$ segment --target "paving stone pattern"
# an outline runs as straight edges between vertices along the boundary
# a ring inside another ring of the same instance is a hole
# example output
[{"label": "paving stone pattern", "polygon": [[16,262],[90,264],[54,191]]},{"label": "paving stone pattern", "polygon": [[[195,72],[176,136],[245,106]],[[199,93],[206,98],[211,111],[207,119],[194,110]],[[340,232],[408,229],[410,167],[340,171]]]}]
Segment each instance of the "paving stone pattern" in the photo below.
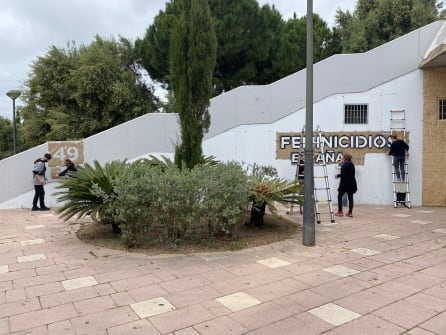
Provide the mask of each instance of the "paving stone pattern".
[{"label": "paving stone pattern", "polygon": [[[297,232],[294,238],[269,245],[233,252],[220,252],[188,255],[178,254],[152,256],[100,248],[80,242],[76,236],[77,225],[65,223],[52,211],[45,214],[24,209],[0,211],[0,334],[69,335],[120,335],[142,334],[149,335],[301,334],[310,335],[399,335],[446,335],[446,208],[394,208],[390,206],[356,206],[353,218],[340,218],[335,222],[316,225],[316,247],[302,246],[302,232]],[[301,224],[302,216],[295,214],[289,218]]]}]

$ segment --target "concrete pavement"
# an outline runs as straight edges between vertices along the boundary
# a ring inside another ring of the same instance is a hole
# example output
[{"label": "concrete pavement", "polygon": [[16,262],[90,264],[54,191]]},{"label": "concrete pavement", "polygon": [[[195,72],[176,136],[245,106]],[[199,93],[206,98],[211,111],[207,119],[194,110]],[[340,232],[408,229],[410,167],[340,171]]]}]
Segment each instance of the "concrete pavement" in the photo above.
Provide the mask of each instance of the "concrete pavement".
[{"label": "concrete pavement", "polygon": [[[323,222],[316,227],[317,246],[303,247],[301,231],[294,239],[236,252],[223,252],[189,255],[167,255],[151,256],[105,249],[85,244],[74,236],[78,226],[65,223],[52,212],[33,212],[24,209],[0,211],[0,334],[58,334],[83,334],[208,335],[233,334],[376,335],[446,335],[446,208],[394,208],[390,206],[356,206],[353,218],[338,218],[335,224]],[[301,215],[292,215],[293,220],[302,221]]]}]

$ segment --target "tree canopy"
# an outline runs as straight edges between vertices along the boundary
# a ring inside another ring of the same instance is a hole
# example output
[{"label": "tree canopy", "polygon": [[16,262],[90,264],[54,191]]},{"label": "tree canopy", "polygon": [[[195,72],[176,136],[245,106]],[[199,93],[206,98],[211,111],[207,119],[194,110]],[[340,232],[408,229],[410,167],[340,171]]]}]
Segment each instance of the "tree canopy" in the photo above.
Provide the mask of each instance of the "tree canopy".
[{"label": "tree canopy", "polygon": [[[208,63],[201,46],[184,35],[192,32],[191,20],[185,17],[184,3],[193,0],[170,0],[147,29],[143,38],[136,40],[135,45],[125,38],[105,40],[97,36],[91,44],[78,47],[73,43],[68,43],[66,48],[50,47],[47,53],[31,64],[31,71],[21,98],[25,105],[18,109],[17,146],[21,150],[52,140],[75,140],[87,137],[146,113],[158,110],[162,106],[151,87],[142,80],[142,70],[147,70],[151,78],[168,88],[169,101],[163,108],[181,113],[181,105],[193,103],[200,107],[193,111],[200,134],[209,126],[206,97],[207,77],[200,83],[192,83],[200,77],[195,64],[206,67],[206,72],[212,64],[212,96],[246,84],[269,84],[306,67],[306,17],[284,19],[274,6],[266,5],[260,6],[256,0],[200,0],[200,6],[208,8],[217,43],[216,60]],[[314,63],[337,53],[364,52],[441,18],[445,18],[445,11],[438,13],[435,0],[358,0],[354,12],[338,10],[332,30],[318,15],[314,13]],[[12,124],[0,119],[0,154],[7,155]],[[203,100],[186,95],[199,90]],[[189,71],[186,77],[180,79],[179,70]],[[192,60],[190,52],[203,58]],[[181,61],[192,62],[189,69]],[[182,25],[185,32],[174,31]],[[175,51],[171,50],[175,43],[180,43]],[[197,33],[196,38],[203,36]]]},{"label": "tree canopy", "polygon": [[9,156],[13,153],[13,125],[12,121],[8,119],[1,116],[0,117],[0,160],[5,158]]},{"label": "tree canopy", "polygon": [[210,124],[210,118],[208,109],[212,92],[212,75],[215,67],[217,43],[214,29],[207,0],[179,0],[182,8],[181,14],[175,25],[171,35],[170,62],[170,79],[175,98],[175,108],[179,115],[181,128],[181,144],[177,145],[175,161],[181,167],[184,161],[187,168],[191,168],[200,162],[202,158],[202,146],[203,131],[207,130]]},{"label": "tree canopy", "polygon": [[[242,85],[251,84],[268,84],[305,67],[305,56],[306,45],[305,41],[306,33],[305,18],[299,19],[295,17],[286,21],[275,8],[268,5],[260,6],[256,0],[209,0],[209,6],[218,42],[216,66],[213,74],[214,96]],[[179,0],[172,0],[166,4],[166,8],[155,17],[153,24],[149,26],[143,39],[138,39],[135,43],[136,52],[140,59],[142,65],[148,72],[153,79],[163,84],[168,89],[170,85],[168,56],[171,45],[170,35],[174,26],[180,15]],[[331,32],[327,25],[319,16],[315,15],[315,62],[332,55],[326,51],[331,40]],[[296,41],[300,42],[298,46],[294,45]]]},{"label": "tree canopy", "polygon": [[141,80],[140,70],[134,61],[133,46],[126,38],[105,40],[97,36],[90,45],[83,45],[78,48],[72,43],[65,49],[52,46],[45,56],[40,57],[32,64],[30,76],[26,83],[27,88],[24,93],[23,98],[25,104],[20,113],[23,124],[22,134],[25,147],[30,147],[49,141],[82,139],[149,112],[157,111],[159,103],[153,93],[153,89]]},{"label": "tree canopy", "polygon": [[339,52],[346,53],[364,52],[383,44],[432,22],[439,18],[435,0],[358,0],[356,7],[354,12],[338,10],[336,15],[334,32],[337,36],[339,43]]}]

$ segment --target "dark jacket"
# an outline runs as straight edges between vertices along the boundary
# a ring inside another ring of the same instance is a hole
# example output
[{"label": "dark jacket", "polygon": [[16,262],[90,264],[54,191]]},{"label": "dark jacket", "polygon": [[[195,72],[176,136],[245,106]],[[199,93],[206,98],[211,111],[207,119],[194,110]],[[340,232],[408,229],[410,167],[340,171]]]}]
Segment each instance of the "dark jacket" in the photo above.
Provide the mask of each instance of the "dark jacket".
[{"label": "dark jacket", "polygon": [[337,175],[340,177],[340,183],[338,189],[339,192],[356,193],[357,191],[357,185],[355,177],[355,167],[351,160],[345,160],[342,164],[341,169],[341,173]]},{"label": "dark jacket", "polygon": [[409,148],[409,147],[407,143],[402,140],[396,140],[391,143],[389,154],[395,157],[404,157],[407,149],[408,152]]},{"label": "dark jacket", "polygon": [[70,164],[72,165],[69,165],[62,171],[57,175],[60,176],[65,176],[67,173],[72,172],[76,172],[77,170],[77,169],[74,164]]}]

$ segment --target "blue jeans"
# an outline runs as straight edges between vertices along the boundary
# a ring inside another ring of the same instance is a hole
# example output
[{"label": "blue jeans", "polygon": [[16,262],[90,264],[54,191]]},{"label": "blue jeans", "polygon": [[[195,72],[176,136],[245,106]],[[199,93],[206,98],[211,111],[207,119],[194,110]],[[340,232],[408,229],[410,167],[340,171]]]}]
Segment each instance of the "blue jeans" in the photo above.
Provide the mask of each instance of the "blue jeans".
[{"label": "blue jeans", "polygon": [[404,181],[405,177],[405,156],[394,156],[393,159],[393,163],[396,176],[396,179],[400,179]]}]

